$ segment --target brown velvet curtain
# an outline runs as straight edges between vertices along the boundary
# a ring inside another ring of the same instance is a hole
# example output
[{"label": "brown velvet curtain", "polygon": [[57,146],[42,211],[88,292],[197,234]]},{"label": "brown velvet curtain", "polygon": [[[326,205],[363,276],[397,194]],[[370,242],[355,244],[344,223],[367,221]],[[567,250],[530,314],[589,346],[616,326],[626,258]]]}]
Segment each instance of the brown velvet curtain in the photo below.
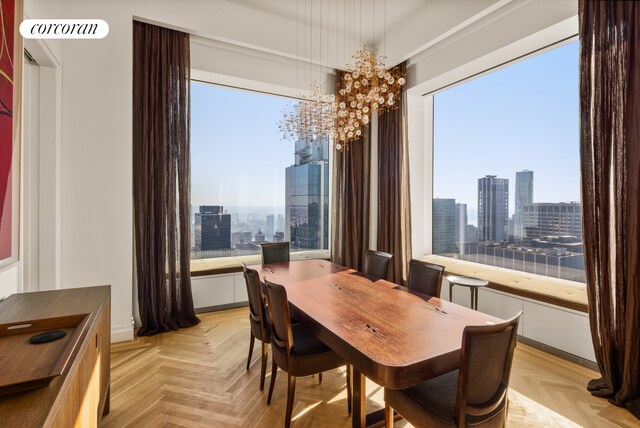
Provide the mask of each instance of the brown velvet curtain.
[{"label": "brown velvet curtain", "polygon": [[189,34],[135,21],[133,25],[133,176],[135,247],[139,308],[142,325],[137,335],[151,335],[197,324],[199,320],[194,312],[190,276],[190,230],[189,226],[190,176],[189,110],[190,104],[190,57]]},{"label": "brown velvet curtain", "polygon": [[[340,151],[333,149],[332,235],[331,244],[331,260],[335,263],[358,270],[363,271],[366,252],[369,246],[370,184],[370,127],[368,126],[360,139],[350,142]],[[341,79],[344,71],[336,70],[337,78]]]},{"label": "brown velvet curtain", "polygon": [[633,1],[607,1],[581,0],[579,4],[580,42],[581,174],[585,262],[591,331],[597,361],[602,377],[591,381],[587,388],[596,396],[608,397],[613,404],[627,407],[636,417],[640,418],[640,309],[640,74],[640,4]]},{"label": "brown velvet curtain", "polygon": [[[380,114],[378,118],[378,205],[377,250],[394,254],[393,263],[390,270],[390,279],[397,284],[403,284],[407,276],[408,263],[411,258],[411,229],[409,183],[409,173],[406,106],[406,94],[403,90],[398,100],[399,108],[388,110]],[[402,71],[406,71],[406,61],[399,65]]]}]

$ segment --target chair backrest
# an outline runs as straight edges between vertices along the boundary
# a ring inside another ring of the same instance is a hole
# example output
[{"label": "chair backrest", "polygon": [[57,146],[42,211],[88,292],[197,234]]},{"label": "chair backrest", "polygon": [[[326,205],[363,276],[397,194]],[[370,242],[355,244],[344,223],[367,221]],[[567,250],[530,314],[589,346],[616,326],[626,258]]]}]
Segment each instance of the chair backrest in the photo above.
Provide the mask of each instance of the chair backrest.
[{"label": "chair backrest", "polygon": [[409,262],[409,268],[407,286],[410,290],[440,298],[444,267],[442,266],[413,259]]},{"label": "chair backrest", "polygon": [[464,331],[463,336],[457,393],[456,414],[459,426],[465,426],[465,421],[481,419],[489,415],[504,404],[507,397],[508,388],[519,320],[522,312],[513,318],[503,323],[491,325],[467,326]]},{"label": "chair backrest", "polygon": [[394,255],[383,252],[368,249],[366,253],[365,264],[365,274],[369,276],[386,280],[388,277],[389,268]]},{"label": "chair backrest", "polygon": [[269,314],[271,321],[271,340],[272,346],[276,346],[281,351],[286,351],[287,357],[291,357],[291,350],[293,347],[293,336],[292,332],[289,307],[286,290],[282,285],[270,282],[265,279]]},{"label": "chair backrest", "polygon": [[243,261],[243,273],[246,285],[249,302],[250,316],[253,321],[260,324],[260,328],[264,338],[266,331],[268,321],[264,319],[266,312],[266,302],[263,294],[258,271],[248,268]]},{"label": "chair backrest", "polygon": [[289,242],[278,242],[276,243],[262,243],[261,246],[262,264],[274,263],[283,262],[290,262],[290,255]]}]

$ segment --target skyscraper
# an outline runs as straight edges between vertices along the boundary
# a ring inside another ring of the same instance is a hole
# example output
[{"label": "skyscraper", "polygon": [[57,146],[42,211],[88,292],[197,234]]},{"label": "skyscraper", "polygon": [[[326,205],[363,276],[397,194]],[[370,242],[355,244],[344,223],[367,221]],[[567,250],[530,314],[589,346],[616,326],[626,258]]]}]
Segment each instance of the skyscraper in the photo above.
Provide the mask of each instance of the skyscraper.
[{"label": "skyscraper", "polygon": [[563,202],[559,203],[536,203],[525,205],[523,208],[522,221],[527,240],[538,239],[549,236],[572,236],[582,239],[582,222],[581,207],[579,202]]},{"label": "skyscraper", "polygon": [[509,197],[509,190],[508,179],[496,178],[496,175],[489,175],[478,179],[478,241],[489,241],[498,242],[508,240],[508,219]]},{"label": "skyscraper", "polygon": [[455,254],[457,250],[455,243],[455,218],[456,206],[455,199],[449,199],[433,198],[433,236],[432,240],[433,248],[433,254]]},{"label": "skyscraper", "polygon": [[286,184],[285,195],[286,199],[285,216],[285,239],[289,241],[292,249],[323,249],[328,248],[329,186],[328,139],[310,141],[298,141],[295,146],[295,164],[286,168]]},{"label": "skyscraper", "polygon": [[529,170],[516,171],[515,196],[514,230],[514,238],[519,242],[525,238],[525,232],[522,221],[522,215],[525,205],[532,204],[533,202],[534,180],[534,172]]},{"label": "skyscraper", "polygon": [[467,212],[467,203],[455,203],[455,235],[454,240],[456,244],[466,242],[466,227],[468,223]]},{"label": "skyscraper", "polygon": [[199,213],[195,213],[195,247],[196,251],[204,251],[226,249],[231,249],[231,214],[224,214],[222,206],[199,206]]},{"label": "skyscraper", "polygon": [[271,215],[267,215],[266,220],[266,224],[265,235],[267,239],[271,239],[271,238],[275,232],[275,217],[272,213]]},{"label": "skyscraper", "polygon": [[284,234],[285,226],[285,218],[282,214],[278,214],[275,232],[283,232]]}]

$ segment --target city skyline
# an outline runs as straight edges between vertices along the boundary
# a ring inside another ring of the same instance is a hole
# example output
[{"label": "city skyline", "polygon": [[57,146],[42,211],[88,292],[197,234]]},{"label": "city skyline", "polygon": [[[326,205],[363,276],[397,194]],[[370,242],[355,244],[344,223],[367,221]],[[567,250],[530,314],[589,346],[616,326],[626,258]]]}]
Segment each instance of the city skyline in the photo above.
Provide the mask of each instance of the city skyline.
[{"label": "city skyline", "polygon": [[[432,218],[432,253],[469,261],[581,282],[585,278],[583,252],[581,208],[579,202],[558,202],[542,203],[533,201],[535,185],[534,170],[516,171],[515,196],[511,197],[509,189],[509,180],[488,175],[477,179],[478,204],[478,228],[467,223],[467,205],[452,198],[434,198]],[[518,210],[510,217],[507,210],[510,199],[519,199],[514,203]]]}]

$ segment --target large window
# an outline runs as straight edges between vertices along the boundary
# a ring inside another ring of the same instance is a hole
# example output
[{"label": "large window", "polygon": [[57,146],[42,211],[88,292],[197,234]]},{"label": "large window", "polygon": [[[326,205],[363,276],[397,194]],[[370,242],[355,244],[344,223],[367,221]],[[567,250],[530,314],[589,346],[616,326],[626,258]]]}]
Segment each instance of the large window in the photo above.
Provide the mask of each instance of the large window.
[{"label": "large window", "polygon": [[192,259],[260,254],[260,243],[289,241],[293,251],[328,249],[328,192],[329,162],[327,141],[283,141],[278,126],[283,112],[293,101],[287,98],[193,81],[191,85],[191,158],[192,176],[191,213],[192,235]]},{"label": "large window", "polygon": [[578,42],[574,41],[438,93],[434,98],[433,253],[485,264],[571,280],[585,282],[580,202],[578,63]]}]

